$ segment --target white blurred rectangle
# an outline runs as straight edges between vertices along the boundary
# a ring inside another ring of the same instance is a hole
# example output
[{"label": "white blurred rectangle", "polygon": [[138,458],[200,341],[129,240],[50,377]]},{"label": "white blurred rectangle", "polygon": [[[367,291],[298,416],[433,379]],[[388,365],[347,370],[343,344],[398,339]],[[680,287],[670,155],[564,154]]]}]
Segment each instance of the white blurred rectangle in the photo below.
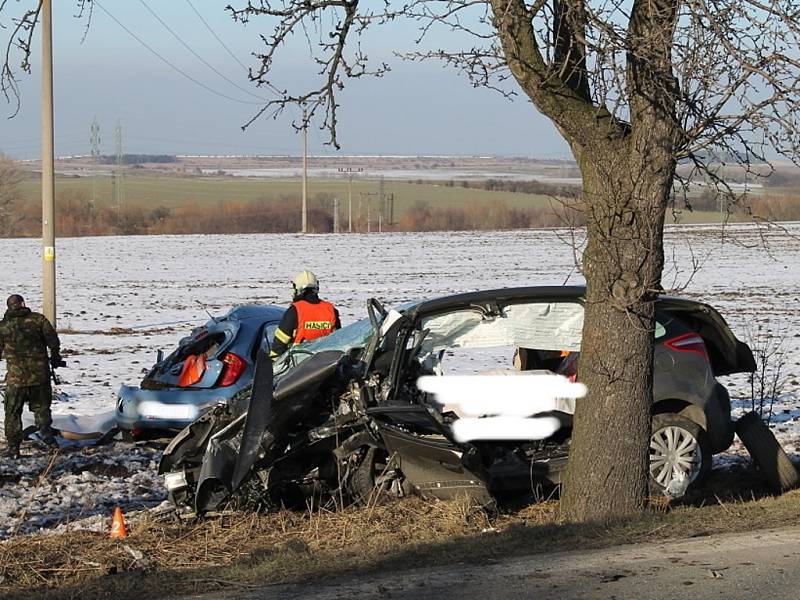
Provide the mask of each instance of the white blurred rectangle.
[{"label": "white blurred rectangle", "polygon": [[535,440],[549,438],[560,426],[559,419],[548,415],[537,417],[543,413],[559,412],[573,414],[575,399],[584,397],[587,391],[585,385],[573,382],[561,375],[542,373],[526,377],[512,377],[493,375],[439,376],[422,376],[417,381],[417,387],[422,391],[434,394],[437,402],[448,407],[457,407],[454,411],[461,417],[453,423],[452,430],[457,441],[484,440]]},{"label": "white blurred rectangle", "polygon": [[166,404],[154,401],[142,401],[137,406],[140,417],[144,419],[187,420],[194,420],[198,415],[198,408],[194,406],[190,405]]}]

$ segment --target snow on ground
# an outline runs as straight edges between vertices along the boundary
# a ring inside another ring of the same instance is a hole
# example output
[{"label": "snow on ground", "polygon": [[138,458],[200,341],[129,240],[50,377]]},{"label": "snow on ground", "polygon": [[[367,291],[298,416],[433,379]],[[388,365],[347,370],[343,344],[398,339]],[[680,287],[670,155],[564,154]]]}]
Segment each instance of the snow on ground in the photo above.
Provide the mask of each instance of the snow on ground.
[{"label": "snow on ground", "polygon": [[3,460],[0,465],[0,539],[11,536],[59,526],[94,529],[106,529],[108,517],[116,505],[124,506],[127,513],[157,505],[166,498],[160,476],[155,475],[162,445],[130,444],[116,442],[110,445],[62,450],[55,458],[48,452],[29,447],[25,449],[26,457],[15,462]]},{"label": "snow on ground", "polygon": [[[53,405],[54,414],[98,414],[114,408],[117,389],[121,383],[137,384],[160,348],[168,352],[193,326],[208,319],[206,310],[218,315],[241,303],[289,303],[292,276],[306,267],[318,273],[323,296],[338,304],[344,325],[364,316],[367,298],[374,296],[390,306],[413,299],[495,287],[583,282],[574,267],[573,252],[565,231],[528,230],[499,232],[357,234],[349,235],[268,235],[121,237],[68,239],[58,240],[58,322],[68,367],[61,370],[63,397]],[[681,294],[708,302],[718,308],[740,338],[757,325],[786,336],[785,384],[774,409],[773,429],[790,452],[800,452],[800,317],[799,224],[790,224],[785,230],[757,228],[751,225],[672,227],[667,232],[665,287],[687,286]],[[34,501],[29,501],[33,485],[49,459],[39,450],[16,465],[0,462],[0,536],[28,532],[81,516],[106,514],[115,501],[129,508],[152,506],[164,499],[164,491],[154,470],[158,447],[117,443],[110,447],[62,453]],[[21,292],[36,311],[40,305],[41,252],[38,240],[0,240],[0,281],[4,283],[3,296]],[[750,388],[744,377],[723,379],[731,391],[737,415],[750,410]]]}]

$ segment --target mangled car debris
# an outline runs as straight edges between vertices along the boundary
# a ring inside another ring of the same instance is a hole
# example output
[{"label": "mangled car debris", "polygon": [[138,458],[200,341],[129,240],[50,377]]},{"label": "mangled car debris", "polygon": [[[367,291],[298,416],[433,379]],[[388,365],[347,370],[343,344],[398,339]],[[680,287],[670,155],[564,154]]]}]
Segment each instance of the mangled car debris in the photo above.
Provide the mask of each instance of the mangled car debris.
[{"label": "mangled car debris", "polygon": [[[183,515],[203,514],[232,502],[253,508],[300,503],[313,494],[338,502],[365,502],[371,498],[415,493],[443,499],[465,494],[485,503],[501,495],[530,492],[533,486],[558,484],[568,456],[572,422],[571,407],[550,412],[560,426],[545,440],[456,442],[451,427],[461,416],[417,387],[418,377],[460,373],[518,377],[555,372],[574,379],[579,358],[585,288],[560,286],[505,289],[468,293],[414,303],[387,312],[374,298],[368,304],[368,317],[324,338],[292,348],[271,366],[262,348],[251,393],[240,393],[229,405],[216,407],[183,430],[166,449],[160,466],[171,498]],[[656,306],[654,397],[650,471],[654,485],[679,496],[689,485],[698,485],[710,470],[711,456],[730,447],[734,434],[728,393],[715,377],[754,369],[752,351],[736,338],[718,312],[705,303],[662,296]]]}]

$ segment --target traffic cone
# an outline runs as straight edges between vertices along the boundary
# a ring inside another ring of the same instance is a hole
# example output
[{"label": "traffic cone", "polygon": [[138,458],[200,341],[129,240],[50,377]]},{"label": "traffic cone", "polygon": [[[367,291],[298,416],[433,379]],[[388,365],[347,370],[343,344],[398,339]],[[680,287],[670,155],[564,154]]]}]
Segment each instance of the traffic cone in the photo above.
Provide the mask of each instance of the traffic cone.
[{"label": "traffic cone", "polygon": [[114,510],[110,532],[110,537],[113,539],[120,539],[128,537],[128,532],[122,510],[118,505]]}]

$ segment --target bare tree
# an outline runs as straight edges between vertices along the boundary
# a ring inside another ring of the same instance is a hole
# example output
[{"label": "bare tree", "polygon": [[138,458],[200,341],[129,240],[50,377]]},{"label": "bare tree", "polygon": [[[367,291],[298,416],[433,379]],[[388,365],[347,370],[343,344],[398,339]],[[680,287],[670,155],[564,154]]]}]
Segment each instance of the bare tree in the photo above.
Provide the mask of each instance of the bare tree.
[{"label": "bare tree", "polygon": [[[588,287],[580,375],[591,391],[575,413],[573,444],[563,495],[564,513],[572,520],[603,520],[640,510],[646,503],[653,357],[654,300],[662,288],[664,217],[668,207],[698,173],[713,182],[721,193],[730,192],[717,174],[720,162],[736,162],[748,169],[774,152],[797,161],[800,70],[797,53],[800,16],[795,0],[400,0],[239,0],[239,6],[227,7],[234,19],[265,29],[264,45],[250,78],[258,85],[283,90],[271,74],[282,52],[293,52],[298,41],[306,44],[319,84],[297,92],[287,91],[253,117],[274,114],[295,103],[308,105],[308,119],[318,119],[329,132],[331,144],[338,148],[338,97],[348,80],[387,74],[388,64],[370,60],[364,48],[369,30],[409,18],[419,29],[400,58],[414,61],[441,60],[468,76],[473,85],[493,89],[510,98],[521,92],[554,123],[569,145],[583,175],[587,236],[582,263]],[[680,161],[692,167],[678,179],[675,168]],[[17,49],[29,52],[23,40]],[[76,0],[81,8],[91,0]]]},{"label": "bare tree", "polygon": [[22,171],[12,159],[0,153],[0,236],[5,236],[9,234],[12,221],[12,207],[19,199],[20,194],[19,190],[19,186],[24,176]]},{"label": "bare tree", "polygon": [[749,375],[749,380],[751,392],[751,410],[759,415],[764,423],[770,426],[773,415],[774,405],[783,392],[790,377],[786,372],[789,356],[789,351],[787,342],[788,330],[779,327],[767,322],[747,321],[744,338],[752,350],[756,363],[756,370]]},{"label": "bare tree", "polygon": [[[306,103],[312,116],[319,112],[333,145],[338,147],[338,94],[348,79],[387,73],[387,64],[372,66],[361,44],[365,31],[407,18],[420,24],[415,49],[401,55],[408,60],[440,59],[467,75],[474,84],[512,96],[521,91],[554,123],[569,145],[583,175],[587,238],[582,264],[588,287],[580,377],[589,387],[589,396],[577,407],[570,463],[562,497],[566,515],[573,520],[605,519],[641,510],[647,498],[648,450],[652,388],[654,301],[662,286],[664,217],[668,206],[698,172],[725,189],[712,166],[722,158],[745,165],[765,161],[767,152],[777,152],[796,160],[800,65],[793,54],[800,30],[796,1],[744,0],[534,0],[412,0],[378,3],[351,0],[252,1],[229,11],[242,22],[267,21],[272,28],[251,78],[259,85],[274,85],[270,71],[295,35],[305,40],[320,74],[319,85],[300,93],[289,93],[265,106],[262,112],[280,111],[291,103]],[[445,40],[472,41],[460,48],[428,42],[442,39],[441,29],[453,33]],[[679,161],[693,166],[681,185],[675,174]]]}]

